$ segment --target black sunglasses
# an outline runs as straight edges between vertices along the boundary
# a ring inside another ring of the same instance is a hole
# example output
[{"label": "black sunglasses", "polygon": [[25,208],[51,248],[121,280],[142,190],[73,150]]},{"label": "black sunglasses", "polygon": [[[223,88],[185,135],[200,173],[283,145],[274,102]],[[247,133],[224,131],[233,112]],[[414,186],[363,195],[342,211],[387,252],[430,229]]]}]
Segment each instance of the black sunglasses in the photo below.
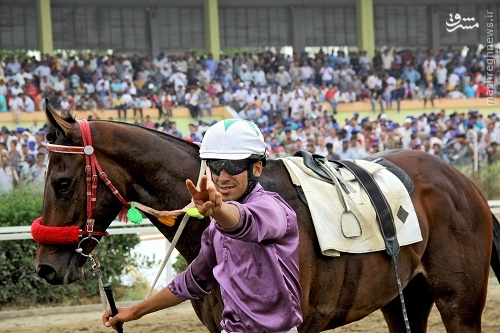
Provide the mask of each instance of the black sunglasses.
[{"label": "black sunglasses", "polygon": [[219,177],[223,169],[230,175],[232,176],[240,174],[249,169],[250,163],[246,160],[207,160],[207,165],[212,173]]}]

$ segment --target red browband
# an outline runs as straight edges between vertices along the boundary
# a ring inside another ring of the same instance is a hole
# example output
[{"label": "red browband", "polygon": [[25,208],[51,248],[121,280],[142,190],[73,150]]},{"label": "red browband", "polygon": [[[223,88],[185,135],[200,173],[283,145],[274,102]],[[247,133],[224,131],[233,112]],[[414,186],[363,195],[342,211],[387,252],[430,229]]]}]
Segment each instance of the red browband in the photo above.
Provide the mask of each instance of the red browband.
[{"label": "red browband", "polygon": [[[71,244],[77,244],[81,241],[81,236],[88,235],[88,232],[84,230],[80,230],[80,226],[47,226],[41,225],[42,217],[38,217],[40,218],[35,219],[31,227],[31,234],[33,238],[37,243],[44,244],[62,244],[66,245]],[[103,232],[97,231],[93,231],[91,235],[98,236],[106,236],[109,234],[105,231]]]}]

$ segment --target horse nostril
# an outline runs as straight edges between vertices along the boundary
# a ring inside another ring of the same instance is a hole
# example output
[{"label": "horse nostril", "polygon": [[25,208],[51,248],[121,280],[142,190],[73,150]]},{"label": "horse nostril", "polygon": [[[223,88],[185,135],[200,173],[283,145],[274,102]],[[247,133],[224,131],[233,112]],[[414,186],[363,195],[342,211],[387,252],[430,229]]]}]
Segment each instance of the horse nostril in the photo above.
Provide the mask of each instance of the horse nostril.
[{"label": "horse nostril", "polygon": [[38,267],[37,272],[36,270],[37,275],[43,278],[47,281],[51,281],[56,277],[56,273],[55,269],[48,265],[42,264],[41,263]]}]

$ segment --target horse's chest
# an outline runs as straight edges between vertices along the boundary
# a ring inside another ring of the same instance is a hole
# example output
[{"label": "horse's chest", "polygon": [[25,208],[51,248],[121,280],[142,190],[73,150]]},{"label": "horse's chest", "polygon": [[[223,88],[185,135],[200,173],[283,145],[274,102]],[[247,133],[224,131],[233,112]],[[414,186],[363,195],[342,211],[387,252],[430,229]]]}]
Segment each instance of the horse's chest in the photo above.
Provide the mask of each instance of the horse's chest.
[{"label": "horse's chest", "polygon": [[217,287],[212,293],[206,296],[199,300],[192,300],[191,302],[196,314],[200,320],[207,328],[211,333],[217,333],[221,332],[221,328],[220,324],[222,320],[223,303],[220,294],[219,287]]}]

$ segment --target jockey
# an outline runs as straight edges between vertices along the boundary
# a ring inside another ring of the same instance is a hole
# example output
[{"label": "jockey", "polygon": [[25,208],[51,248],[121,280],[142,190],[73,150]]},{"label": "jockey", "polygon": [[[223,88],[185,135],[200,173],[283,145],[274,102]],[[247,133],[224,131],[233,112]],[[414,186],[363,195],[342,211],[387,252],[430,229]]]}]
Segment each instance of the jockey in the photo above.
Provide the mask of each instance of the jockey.
[{"label": "jockey", "polygon": [[266,161],[266,144],[261,133],[255,124],[242,119],[231,119],[218,122],[207,130],[200,149],[200,158],[205,160],[213,178],[213,184],[203,175],[198,190],[189,178],[186,185],[200,214],[211,217],[211,223],[204,232],[201,241],[201,249],[196,259],[163,290],[150,298],[130,308],[119,308],[116,317],[109,311],[102,316],[104,324],[115,328],[117,323],[138,319],[149,313],[173,306],[189,299],[200,299],[219,285],[223,303],[222,319],[220,323],[223,332],[297,332],[297,326],[302,323],[301,302],[301,291],[299,281],[298,225],[295,212],[277,193],[265,191],[258,181]]}]

